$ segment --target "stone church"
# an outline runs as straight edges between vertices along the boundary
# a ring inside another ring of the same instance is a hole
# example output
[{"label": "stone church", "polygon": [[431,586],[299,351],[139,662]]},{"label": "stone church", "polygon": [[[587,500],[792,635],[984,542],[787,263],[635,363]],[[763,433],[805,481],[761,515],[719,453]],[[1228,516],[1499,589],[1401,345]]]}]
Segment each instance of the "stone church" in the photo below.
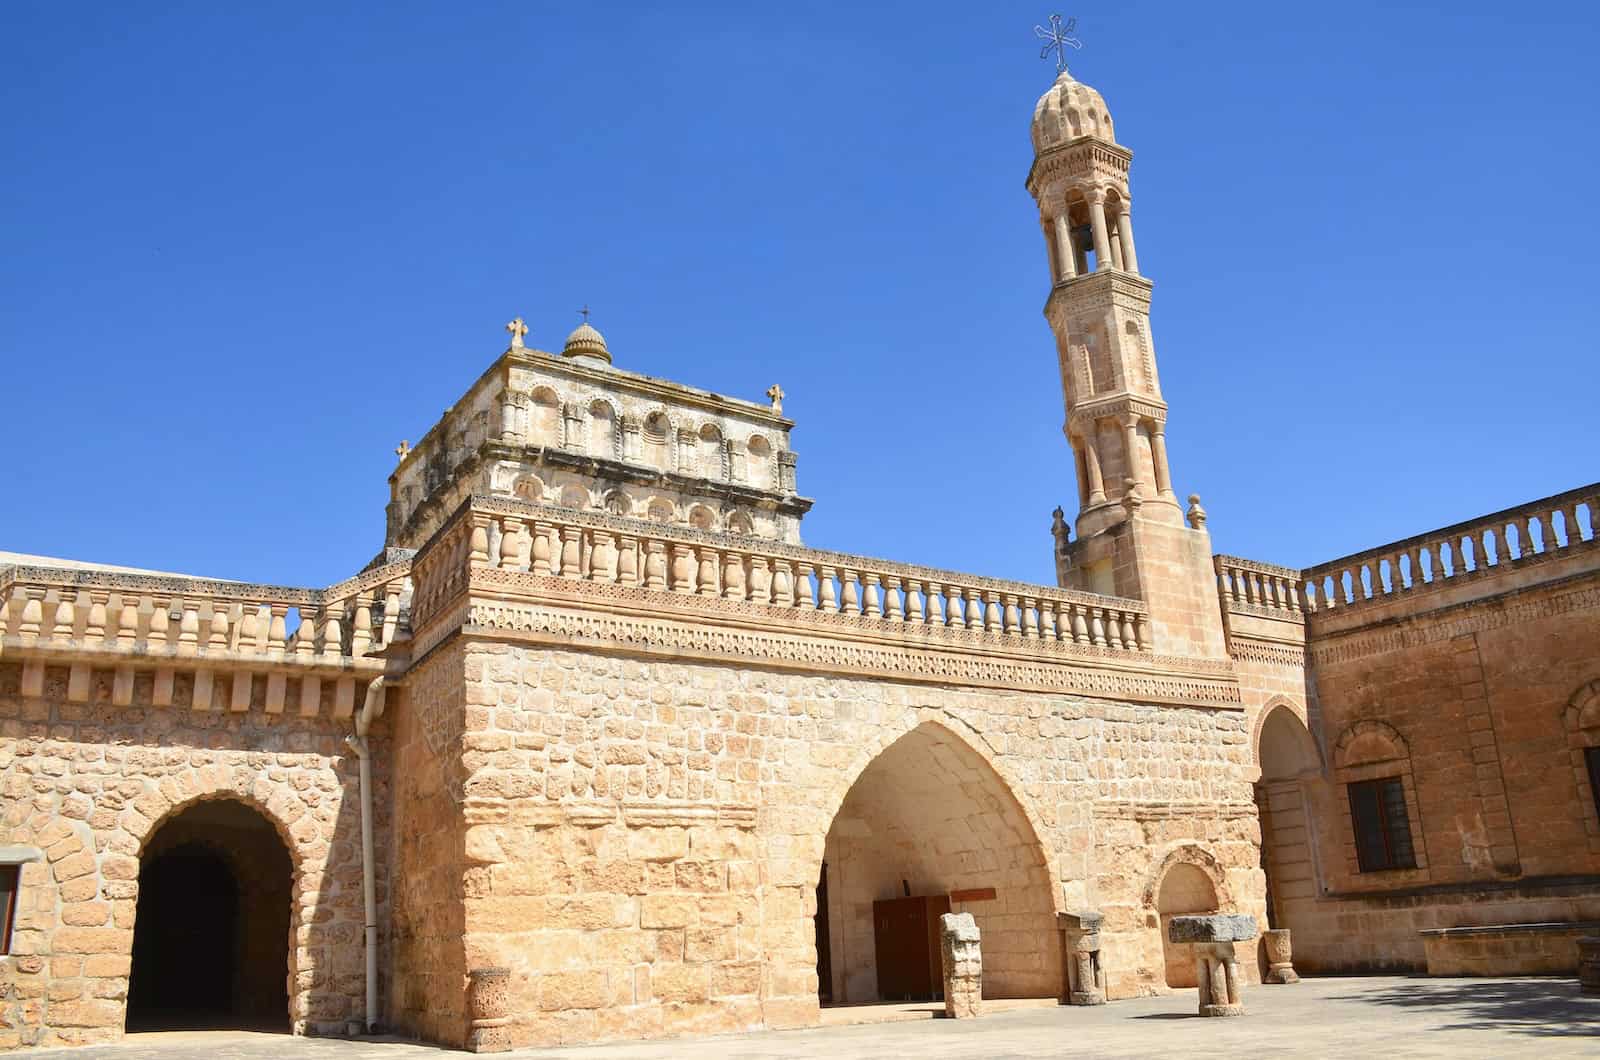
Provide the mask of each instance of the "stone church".
[{"label": "stone church", "polygon": [[[1101,94],[1064,73],[1036,104],[1028,179],[1049,255],[1044,313],[1055,339],[1079,508],[1054,518],[1055,585],[1035,585],[804,546],[797,462],[779,388],[753,402],[631,372],[587,322],[555,353],[525,347],[522,321],[507,325],[512,341],[393,470],[384,548],[361,570],[327,588],[248,584],[0,552],[0,1047],[101,1042],[144,1027],[254,1026],[317,1035],[383,1029],[473,1049],[817,1025],[823,1006],[929,995],[917,948],[887,946],[879,908],[968,911],[979,926],[986,997],[1066,999],[1083,990],[1073,947],[1098,913],[1103,990],[1112,1000],[1193,985],[1194,965],[1162,928],[1172,915],[1223,910],[1290,932],[1299,971],[1571,971],[1574,936],[1600,917],[1600,483],[1302,570],[1213,554],[1200,501],[1174,485],[1146,279],[1134,246],[1128,151]],[[1255,943],[1237,944],[1248,980],[1265,968]]]}]

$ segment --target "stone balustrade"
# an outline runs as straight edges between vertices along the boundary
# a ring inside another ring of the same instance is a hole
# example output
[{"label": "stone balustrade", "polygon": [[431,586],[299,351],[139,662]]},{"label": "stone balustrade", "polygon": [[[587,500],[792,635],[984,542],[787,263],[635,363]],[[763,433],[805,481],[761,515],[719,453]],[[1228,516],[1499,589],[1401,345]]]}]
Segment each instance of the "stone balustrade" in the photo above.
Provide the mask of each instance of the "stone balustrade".
[{"label": "stone balustrade", "polygon": [[[249,668],[291,670],[306,674],[352,675],[383,672],[385,661],[368,657],[388,646],[403,631],[409,592],[409,564],[399,563],[377,568],[323,590],[87,569],[23,566],[0,567],[0,656],[24,659],[23,693],[38,694],[45,661],[69,665],[68,700],[85,701],[93,667],[115,670],[112,699],[119,706],[131,701],[134,669],[157,669],[157,700],[170,691],[174,672]],[[235,710],[250,704],[251,681],[235,681]],[[269,697],[281,710],[282,682],[272,682]],[[301,690],[308,698],[319,689],[308,683]],[[340,688],[340,699],[347,699],[351,690]]]},{"label": "stone balustrade", "polygon": [[1389,598],[1449,579],[1478,577],[1595,545],[1597,524],[1600,520],[1600,482],[1311,567],[1303,573],[1301,605],[1305,611],[1325,611]]},{"label": "stone balustrade", "polygon": [[466,518],[453,521],[420,554],[416,573],[419,616],[463,587],[469,567],[495,567],[589,582],[611,583],[668,593],[838,615],[868,623],[939,627],[1009,639],[1058,642],[1132,652],[1150,652],[1151,638],[1147,609],[1138,601],[983,577],[789,545],[757,538],[712,534],[638,520],[505,499],[473,497]]},{"label": "stone balustrade", "polygon": [[1300,621],[1302,616],[1302,575],[1298,570],[1225,555],[1216,555],[1213,560],[1218,582],[1218,593],[1224,609]]}]

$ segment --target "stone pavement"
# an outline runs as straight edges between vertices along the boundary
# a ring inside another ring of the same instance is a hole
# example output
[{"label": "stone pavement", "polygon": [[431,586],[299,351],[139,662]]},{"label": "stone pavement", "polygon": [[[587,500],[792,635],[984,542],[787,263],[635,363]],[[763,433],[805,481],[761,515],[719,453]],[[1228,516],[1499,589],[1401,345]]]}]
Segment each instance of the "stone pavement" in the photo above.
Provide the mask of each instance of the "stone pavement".
[{"label": "stone pavement", "polygon": [[[932,1019],[719,1037],[524,1051],[499,1055],[522,1060],[652,1060],[681,1057],[696,1060],[794,1060],[822,1055],[835,1059],[914,1055],[920,1060],[993,1060],[1081,1055],[1124,1058],[1180,1055],[1186,1060],[1213,1057],[1305,1056],[1328,1058],[1600,1057],[1600,998],[1579,997],[1575,979],[1435,979],[1386,977],[1308,979],[1297,985],[1253,987],[1246,992],[1246,1017],[1206,1020],[1195,1015],[1195,992],[1117,1002],[1098,1008],[1018,1008],[973,1020]],[[388,1060],[440,1060],[451,1052],[408,1042],[346,1041],[257,1034],[191,1034],[136,1035],[117,1046],[26,1053],[30,1060]]]}]

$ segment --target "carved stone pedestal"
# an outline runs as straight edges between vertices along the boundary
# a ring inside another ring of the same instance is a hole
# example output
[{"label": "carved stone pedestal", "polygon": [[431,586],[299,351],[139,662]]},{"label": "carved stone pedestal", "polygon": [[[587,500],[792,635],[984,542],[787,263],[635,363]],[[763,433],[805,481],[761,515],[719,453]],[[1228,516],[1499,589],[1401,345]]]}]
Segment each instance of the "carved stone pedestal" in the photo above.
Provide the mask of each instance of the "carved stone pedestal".
[{"label": "carved stone pedestal", "polygon": [[1245,1014],[1242,998],[1243,984],[1233,942],[1254,940],[1257,933],[1255,919],[1249,915],[1226,914],[1205,916],[1175,916],[1169,923],[1169,940],[1176,944],[1193,944],[1196,963],[1200,1014],[1204,1016],[1235,1016]]},{"label": "carved stone pedestal", "polygon": [[510,1049],[509,1024],[509,988],[510,970],[506,968],[482,968],[469,973],[467,998],[470,1027],[467,1043],[468,1050],[477,1053],[506,1051]]},{"label": "carved stone pedestal", "polygon": [[945,913],[940,918],[940,930],[943,965],[945,1016],[952,1018],[969,1018],[981,1015],[981,993],[982,965],[979,929],[970,913]]},{"label": "carved stone pedestal", "polygon": [[1289,984],[1299,982],[1299,977],[1292,966],[1291,938],[1289,929],[1270,929],[1263,932],[1262,936],[1268,964],[1268,970],[1262,981],[1272,984]]},{"label": "carved stone pedestal", "polygon": [[1581,993],[1587,995],[1600,995],[1600,936],[1586,936],[1578,939],[1578,976]]},{"label": "carved stone pedestal", "polygon": [[1068,980],[1066,1001],[1073,1005],[1100,1005],[1106,1002],[1105,974],[1101,961],[1099,929],[1103,921],[1103,914],[1085,911],[1074,913],[1059,913],[1057,920],[1064,937]]}]

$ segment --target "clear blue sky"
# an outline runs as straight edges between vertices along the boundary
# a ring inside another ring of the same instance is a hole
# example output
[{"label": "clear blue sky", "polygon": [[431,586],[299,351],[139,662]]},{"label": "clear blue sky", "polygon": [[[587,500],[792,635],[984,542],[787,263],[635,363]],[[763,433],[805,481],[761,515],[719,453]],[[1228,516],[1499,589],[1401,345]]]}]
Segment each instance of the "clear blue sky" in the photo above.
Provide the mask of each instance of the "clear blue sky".
[{"label": "clear blue sky", "polygon": [[588,302],[620,366],[754,399],[776,380],[788,391],[810,544],[1003,576],[1050,580],[1049,511],[1076,498],[1051,337],[1041,314],[1048,278],[1036,211],[1024,188],[1032,107],[1052,79],[1031,29],[1054,9],[1081,19],[1074,74],[1103,91],[1134,161],[1132,182],[1140,265],[1155,281],[1154,326],[1177,490],[1203,494],[1218,551],[1304,565],[1596,479],[1600,263],[1600,13],[1593,4],[1091,4],[1065,9],[1029,4],[672,5],[7,3],[0,7],[0,487],[0,548],[287,583],[324,584],[350,573],[380,548],[393,446],[417,438],[505,346],[504,321],[524,315],[533,345],[556,348]]}]

